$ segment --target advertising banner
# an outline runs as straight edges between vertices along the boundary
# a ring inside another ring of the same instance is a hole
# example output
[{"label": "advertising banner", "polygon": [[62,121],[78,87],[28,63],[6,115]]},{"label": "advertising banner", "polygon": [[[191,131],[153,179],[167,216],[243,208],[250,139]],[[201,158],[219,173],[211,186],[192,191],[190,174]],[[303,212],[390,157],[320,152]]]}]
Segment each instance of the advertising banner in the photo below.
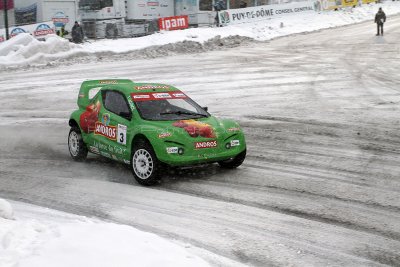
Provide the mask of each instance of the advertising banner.
[{"label": "advertising banner", "polygon": [[374,3],[378,1],[376,0],[362,0],[362,3],[365,4]]},{"label": "advertising banner", "polygon": [[357,5],[358,4],[358,0],[342,0],[342,7],[352,7]]},{"label": "advertising banner", "polygon": [[171,17],[161,18],[158,20],[159,28],[161,30],[174,30],[185,29],[189,27],[189,23],[187,14],[182,16],[175,16]]},{"label": "advertising banner", "polygon": [[[6,0],[7,2],[7,10],[13,9],[14,7],[14,0]],[[4,10],[5,9],[4,0],[1,0],[0,3],[0,10]]]},{"label": "advertising banner", "polygon": [[[10,38],[15,36],[21,33],[28,33],[35,37],[36,38],[41,38],[49,34],[55,34],[55,27],[53,22],[52,21],[48,21],[48,22],[33,24],[21,26],[10,27],[9,30]],[[0,29],[0,42],[5,41],[5,29]]]},{"label": "advertising banner", "polygon": [[314,2],[310,1],[306,1],[304,2],[295,2],[286,4],[272,5],[268,5],[253,7],[237,9],[232,9],[226,10],[219,12],[219,16],[221,24],[238,24],[267,19],[301,13],[307,12],[314,11]]}]

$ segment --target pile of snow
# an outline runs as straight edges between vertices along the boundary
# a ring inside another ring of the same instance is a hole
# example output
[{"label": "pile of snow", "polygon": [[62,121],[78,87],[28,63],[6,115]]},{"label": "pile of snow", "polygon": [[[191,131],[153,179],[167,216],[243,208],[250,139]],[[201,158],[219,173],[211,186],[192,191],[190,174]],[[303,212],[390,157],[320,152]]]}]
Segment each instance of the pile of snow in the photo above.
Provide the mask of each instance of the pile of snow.
[{"label": "pile of snow", "polygon": [[174,244],[153,234],[142,232],[132,227],[97,221],[82,217],[55,211],[26,204],[12,202],[15,209],[15,220],[9,220],[12,209],[10,203],[0,199],[0,267],[29,267],[33,266],[50,267],[91,266],[102,267],[117,266],[121,267],[140,266],[209,266],[207,262],[198,257],[191,254],[184,248]]},{"label": "pile of snow", "polygon": [[45,64],[51,61],[77,55],[85,50],[81,46],[77,45],[55,35],[48,35],[44,41],[40,41],[36,39],[28,33],[21,33],[7,41],[0,44],[0,66],[25,66],[31,64]]},{"label": "pile of snow", "polygon": [[[185,53],[198,52],[226,47],[223,39],[229,37],[235,41],[229,43],[234,46],[249,39],[263,41],[278,37],[296,33],[316,31],[316,30],[347,25],[369,20],[373,20],[378,8],[382,7],[388,16],[400,13],[400,2],[387,1],[381,4],[371,4],[353,8],[349,8],[337,11],[328,11],[301,13],[288,16],[271,18],[261,21],[223,27],[195,28],[183,30],[157,33],[143,37],[112,40],[100,40],[77,45],[70,43],[66,40],[55,36],[50,36],[43,43],[26,34],[21,34],[6,42],[0,43],[0,69],[5,68],[43,64],[66,58],[74,58],[84,55],[91,55],[97,57],[112,56],[118,53],[136,53],[145,57],[168,55],[170,50],[174,53]],[[371,24],[371,34],[376,30]],[[389,18],[387,24],[391,24]]]},{"label": "pile of snow", "polygon": [[2,199],[0,199],[0,218],[7,219],[13,219],[13,211],[12,207],[10,203]]}]

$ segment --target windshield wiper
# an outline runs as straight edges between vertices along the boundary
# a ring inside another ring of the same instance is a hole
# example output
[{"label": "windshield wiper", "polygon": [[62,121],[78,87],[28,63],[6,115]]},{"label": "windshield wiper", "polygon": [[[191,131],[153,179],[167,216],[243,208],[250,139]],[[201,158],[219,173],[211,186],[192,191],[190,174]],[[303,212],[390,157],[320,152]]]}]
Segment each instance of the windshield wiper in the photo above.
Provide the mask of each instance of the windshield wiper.
[{"label": "windshield wiper", "polygon": [[193,115],[205,117],[208,117],[208,115],[199,113],[192,112],[178,111],[175,111],[171,112],[163,112],[159,114],[162,115],[166,115],[170,114],[181,115]]}]

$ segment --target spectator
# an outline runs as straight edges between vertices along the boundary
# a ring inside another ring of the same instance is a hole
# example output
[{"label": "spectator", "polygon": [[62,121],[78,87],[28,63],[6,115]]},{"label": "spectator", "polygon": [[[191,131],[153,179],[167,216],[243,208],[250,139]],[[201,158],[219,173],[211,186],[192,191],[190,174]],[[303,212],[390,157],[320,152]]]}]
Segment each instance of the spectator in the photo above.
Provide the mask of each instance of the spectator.
[{"label": "spectator", "polygon": [[63,26],[60,28],[61,29],[56,32],[58,36],[62,37],[62,38],[70,32],[66,31],[64,26]]},{"label": "spectator", "polygon": [[217,27],[218,26],[223,26],[221,25],[220,25],[219,16],[219,12],[222,10],[226,10],[226,6],[224,0],[219,0],[215,3],[214,8],[217,13],[215,19]]},{"label": "spectator", "polygon": [[375,22],[377,25],[377,34],[375,35],[379,36],[380,34],[383,35],[383,26],[386,20],[386,16],[382,9],[383,8],[379,8],[379,10],[375,16]]},{"label": "spectator", "polygon": [[81,27],[77,21],[75,21],[75,23],[72,29],[72,41],[75,43],[82,43],[83,39],[84,36],[82,27]]},{"label": "spectator", "polygon": [[247,2],[246,2],[242,0],[240,3],[239,8],[246,8],[247,6]]}]

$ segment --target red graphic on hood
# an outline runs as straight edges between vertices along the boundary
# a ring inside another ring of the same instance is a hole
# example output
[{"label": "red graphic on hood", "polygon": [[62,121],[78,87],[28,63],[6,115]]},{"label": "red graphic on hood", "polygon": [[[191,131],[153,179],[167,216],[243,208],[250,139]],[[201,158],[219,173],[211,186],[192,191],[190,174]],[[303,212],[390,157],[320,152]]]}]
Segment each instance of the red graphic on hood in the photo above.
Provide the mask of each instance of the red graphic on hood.
[{"label": "red graphic on hood", "polygon": [[188,134],[192,137],[197,137],[199,136],[207,138],[216,138],[213,128],[208,124],[194,120],[181,120],[173,123],[173,126],[185,129]]},{"label": "red graphic on hood", "polygon": [[98,116],[100,109],[101,106],[99,101],[98,100],[95,104],[93,103],[89,105],[86,107],[86,111],[81,114],[80,119],[80,125],[82,129],[85,133],[89,133],[94,131],[96,121],[98,121]]}]

